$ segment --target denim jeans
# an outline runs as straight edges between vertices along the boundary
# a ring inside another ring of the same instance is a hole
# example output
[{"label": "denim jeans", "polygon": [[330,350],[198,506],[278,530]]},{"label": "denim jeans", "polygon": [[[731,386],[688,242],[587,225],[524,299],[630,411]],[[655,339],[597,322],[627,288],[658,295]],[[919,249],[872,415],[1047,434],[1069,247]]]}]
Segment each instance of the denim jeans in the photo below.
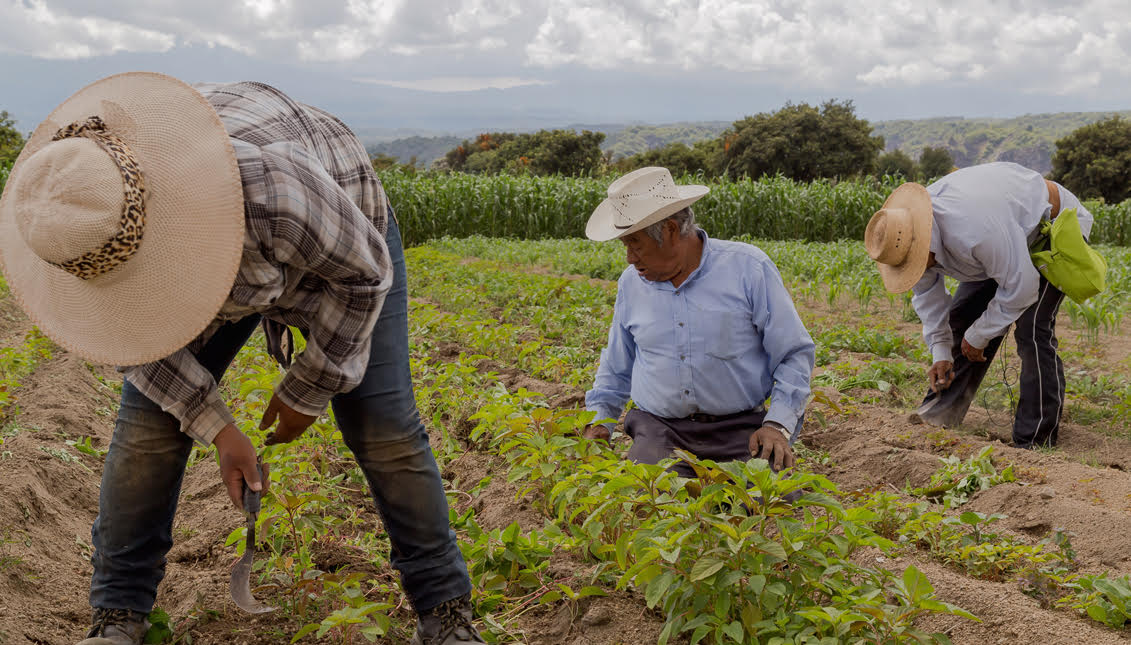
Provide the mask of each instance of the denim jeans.
[{"label": "denim jeans", "polygon": [[[391,542],[391,563],[400,573],[406,594],[418,612],[425,612],[443,602],[467,594],[471,589],[466,566],[449,523],[448,507],[440,474],[429,444],[427,432],[417,412],[410,373],[407,328],[407,285],[403,251],[397,223],[390,217],[387,242],[394,267],[394,280],[373,333],[367,372],[357,389],[335,396],[332,404],[342,436],[363,469]],[[105,459],[98,513],[92,529],[94,551],[90,602],[93,607],[150,612],[155,600],[158,584],[164,576],[167,551],[171,548],[173,520],[192,440],[179,430],[179,422],[152,402],[127,380],[123,385],[121,405],[112,441]],[[196,357],[220,381],[226,369],[256,327],[260,317],[251,316],[220,328]]]}]

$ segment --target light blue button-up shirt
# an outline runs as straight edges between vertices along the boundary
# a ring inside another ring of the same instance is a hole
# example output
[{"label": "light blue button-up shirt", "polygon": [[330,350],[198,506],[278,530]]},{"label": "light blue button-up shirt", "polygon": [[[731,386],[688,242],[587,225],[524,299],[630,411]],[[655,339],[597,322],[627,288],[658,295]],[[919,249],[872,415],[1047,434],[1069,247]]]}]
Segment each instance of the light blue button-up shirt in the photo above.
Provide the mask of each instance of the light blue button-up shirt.
[{"label": "light blue button-up shirt", "polygon": [[669,282],[648,282],[631,265],[621,274],[607,346],[603,351],[594,386],[586,395],[586,409],[597,412],[597,419],[617,419],[630,396],[637,406],[660,417],[681,418],[697,413],[723,415],[761,407],[772,397],[766,420],[776,422],[796,435],[810,392],[810,380],[815,358],[815,345],[799,317],[776,266],[763,251],[749,244],[711,239],[701,230],[697,231],[704,242],[700,265],[677,289]]},{"label": "light blue button-up shirt", "polygon": [[[1030,258],[1029,246],[1037,237],[1040,223],[1050,215],[1047,184],[1039,173],[1014,163],[996,162],[960,169],[927,186],[934,216],[930,248],[935,254],[937,265],[928,269],[913,289],[912,303],[923,323],[923,335],[935,361],[952,360],[952,333],[949,326],[950,295],[946,292],[943,276],[950,276],[962,282],[994,279],[999,286],[986,310],[966,331],[964,337],[973,347],[984,348],[991,339],[1001,335],[1037,298],[1040,277]],[[1090,234],[1094,218],[1071,192],[1058,185],[1061,212],[1075,207],[1084,237]]]}]

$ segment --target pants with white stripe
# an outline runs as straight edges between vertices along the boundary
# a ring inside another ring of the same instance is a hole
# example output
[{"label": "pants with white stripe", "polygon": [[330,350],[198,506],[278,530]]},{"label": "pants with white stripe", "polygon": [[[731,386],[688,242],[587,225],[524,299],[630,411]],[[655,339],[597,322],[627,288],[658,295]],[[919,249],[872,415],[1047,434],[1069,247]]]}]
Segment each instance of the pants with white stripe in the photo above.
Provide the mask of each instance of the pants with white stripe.
[{"label": "pants with white stripe", "polygon": [[[1020,394],[1012,431],[1013,442],[1017,447],[1030,448],[1036,445],[1055,445],[1064,401],[1065,382],[1062,362],[1057,353],[1058,342],[1055,333],[1055,319],[1064,294],[1042,277],[1040,281],[1037,301],[1024,311],[1013,327],[1020,362]],[[998,289],[994,280],[960,283],[952,301],[949,317],[953,338],[954,381],[949,388],[937,393],[928,391],[918,412],[925,421],[945,426],[954,426],[962,421],[1004,337],[993,338],[983,351],[987,362],[977,363],[969,361],[961,354],[961,341],[966,331],[984,312]]]}]

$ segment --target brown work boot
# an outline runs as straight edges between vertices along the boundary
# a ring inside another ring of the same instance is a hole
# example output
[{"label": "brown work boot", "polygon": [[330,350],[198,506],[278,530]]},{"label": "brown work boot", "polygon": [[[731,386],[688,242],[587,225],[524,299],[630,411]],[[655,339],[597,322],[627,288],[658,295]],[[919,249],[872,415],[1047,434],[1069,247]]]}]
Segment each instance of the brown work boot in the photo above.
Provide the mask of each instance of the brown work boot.
[{"label": "brown work boot", "polygon": [[124,609],[107,609],[97,608],[93,610],[92,627],[84,640],[80,641],[77,645],[141,645],[144,638],[150,626],[146,618],[146,614]]},{"label": "brown work boot", "polygon": [[419,615],[417,630],[411,645],[471,645],[485,642],[472,624],[473,615],[469,596],[464,596],[446,602]]}]

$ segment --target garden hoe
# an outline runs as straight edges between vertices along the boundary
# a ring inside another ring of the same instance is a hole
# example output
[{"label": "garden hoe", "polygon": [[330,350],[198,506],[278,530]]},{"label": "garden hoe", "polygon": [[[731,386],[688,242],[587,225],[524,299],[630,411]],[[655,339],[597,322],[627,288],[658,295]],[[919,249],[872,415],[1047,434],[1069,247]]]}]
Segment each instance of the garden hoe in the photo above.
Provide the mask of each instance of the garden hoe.
[{"label": "garden hoe", "polygon": [[[261,507],[261,492],[251,491],[245,480],[243,487],[243,505],[247,526],[247,533],[244,553],[233,569],[230,582],[230,589],[231,597],[238,607],[249,613],[256,614],[274,611],[275,607],[264,605],[253,597],[250,587],[250,578],[255,548],[255,530],[257,517]],[[262,482],[263,478],[262,457],[257,460],[257,467]]]}]

